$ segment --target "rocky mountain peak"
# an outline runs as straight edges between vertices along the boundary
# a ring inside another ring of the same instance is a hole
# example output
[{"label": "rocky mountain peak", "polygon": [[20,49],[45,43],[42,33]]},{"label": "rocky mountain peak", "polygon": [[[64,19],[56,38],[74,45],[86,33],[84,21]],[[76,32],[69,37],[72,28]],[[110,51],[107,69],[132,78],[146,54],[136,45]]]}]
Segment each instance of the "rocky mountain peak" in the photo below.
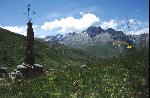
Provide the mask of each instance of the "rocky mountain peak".
[{"label": "rocky mountain peak", "polygon": [[87,27],[87,31],[86,29],[88,35],[91,37],[94,37],[99,34],[105,31],[100,27],[92,26],[88,28]]}]

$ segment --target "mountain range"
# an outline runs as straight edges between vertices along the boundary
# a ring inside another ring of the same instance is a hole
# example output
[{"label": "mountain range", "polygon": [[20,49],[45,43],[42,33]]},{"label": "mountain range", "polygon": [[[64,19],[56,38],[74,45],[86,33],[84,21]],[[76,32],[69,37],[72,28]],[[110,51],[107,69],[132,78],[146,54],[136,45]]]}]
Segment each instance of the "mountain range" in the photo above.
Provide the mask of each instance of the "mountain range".
[{"label": "mountain range", "polygon": [[88,51],[90,53],[95,54],[99,56],[106,56],[107,51],[109,54],[110,55],[114,55],[119,53],[123,48],[125,46],[127,47],[129,45],[140,45],[140,41],[142,41],[148,45],[149,39],[149,33],[147,33],[139,35],[128,35],[121,31],[118,31],[114,29],[110,28],[109,28],[105,30],[100,27],[92,26],[90,26],[90,27],[80,33],[72,32],[68,33],[64,35],[58,34],[54,36],[48,36],[42,39],[43,40],[46,42],[52,42],[59,43],[71,46],[71,47],[80,49]]}]

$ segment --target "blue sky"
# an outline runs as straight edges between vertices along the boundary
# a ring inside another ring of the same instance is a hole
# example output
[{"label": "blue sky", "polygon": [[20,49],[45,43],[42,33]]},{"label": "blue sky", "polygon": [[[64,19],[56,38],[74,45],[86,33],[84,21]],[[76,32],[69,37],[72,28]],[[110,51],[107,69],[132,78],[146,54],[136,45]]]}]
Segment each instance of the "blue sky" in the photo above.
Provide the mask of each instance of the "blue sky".
[{"label": "blue sky", "polygon": [[[89,26],[94,25],[99,25],[106,29],[106,27],[111,27],[115,29],[119,29],[119,26],[124,23],[125,24],[123,21],[125,21],[127,15],[131,23],[131,25],[135,25],[135,23],[133,23],[133,20],[136,20],[143,29],[149,28],[149,8],[148,10],[149,5],[149,1],[147,0],[1,0],[0,9],[0,26],[11,30],[16,32],[17,33],[25,35],[26,26],[27,20],[27,16],[23,14],[23,13],[27,11],[26,6],[29,2],[31,4],[31,8],[35,11],[37,12],[37,14],[32,16],[33,20],[32,21],[34,24],[35,34],[38,38],[39,37],[50,35],[54,35],[58,33],[62,33],[63,34],[74,31],[79,32],[85,29]],[[133,26],[133,30],[137,31],[137,29]],[[80,27],[78,26],[76,25],[80,25]]]}]

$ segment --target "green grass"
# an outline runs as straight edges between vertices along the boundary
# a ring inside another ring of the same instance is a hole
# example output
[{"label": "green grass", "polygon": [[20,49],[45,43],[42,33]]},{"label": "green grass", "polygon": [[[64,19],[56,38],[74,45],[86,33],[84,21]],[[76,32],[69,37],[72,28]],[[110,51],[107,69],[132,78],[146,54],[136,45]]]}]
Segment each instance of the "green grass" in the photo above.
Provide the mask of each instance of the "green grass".
[{"label": "green grass", "polygon": [[[8,79],[0,80],[0,98],[148,98],[149,96],[149,47],[138,48],[134,47],[130,49],[125,49],[125,54],[119,57],[113,58],[108,58],[104,59],[91,56],[79,50],[71,48],[67,46],[56,44],[53,45],[51,44],[42,43],[38,41],[35,42],[36,56],[36,62],[44,65],[44,69],[46,70],[45,75],[37,77],[32,77],[28,79],[23,79],[12,81]],[[4,42],[0,42],[1,46],[5,47],[6,55],[5,55],[7,59],[2,58],[0,64],[7,66],[11,68],[15,68],[17,63],[18,65],[23,61],[18,59],[23,57],[24,49],[17,47],[23,44],[24,37],[19,36],[20,38],[20,42],[17,36],[14,40],[18,40],[18,42],[14,44],[12,40],[10,43],[4,45],[5,38],[3,37]],[[5,61],[9,60],[11,59],[15,62],[13,66],[12,64]],[[88,67],[80,68],[81,64],[86,63]],[[17,45],[16,48],[11,49],[7,47],[12,45]],[[4,55],[4,51],[1,47],[1,55]],[[55,70],[51,72],[50,68],[54,68]],[[16,36],[14,33],[14,38]],[[13,35],[11,35],[10,40],[11,38]]]},{"label": "green grass", "polygon": [[103,43],[105,42],[88,42],[90,43],[86,43],[81,45],[82,44],[72,45],[72,47],[80,49],[85,50],[87,53],[96,55],[97,56],[106,57],[107,59],[109,53],[109,56],[113,57],[111,56],[116,55],[120,54],[119,53],[119,48],[112,45],[112,43],[108,42]]},{"label": "green grass", "polygon": [[[79,65],[86,60],[87,56],[85,55],[88,55],[84,52],[80,50],[71,48],[70,47],[58,44],[48,44],[41,41],[35,40],[35,44],[34,46],[35,50],[35,54],[36,60],[35,62],[41,64],[47,68],[45,69],[62,65],[66,65],[74,63],[79,64]],[[1,66],[5,66],[10,68],[14,68],[18,65],[23,63],[25,55],[25,47],[26,37],[24,36],[18,35],[14,33],[2,29],[0,32],[0,35],[4,35],[2,36],[0,36],[0,64]]]},{"label": "green grass", "polygon": [[71,66],[72,70],[68,69],[63,68],[65,67],[58,68],[54,71],[48,71],[45,76],[37,77],[30,79],[22,79],[21,81],[15,80],[17,81],[13,82],[6,80],[5,81],[1,87],[0,93],[2,98],[27,98],[25,97],[31,98],[35,98],[33,97],[40,98],[91,98],[148,98],[148,90],[149,86],[148,82],[148,78],[146,78],[146,73],[143,77],[142,72],[135,72],[134,73],[135,69],[130,69],[125,65],[118,61],[112,60],[108,66],[108,64],[101,66],[94,65],[90,65],[86,68],[80,69],[82,68],[75,66]]}]

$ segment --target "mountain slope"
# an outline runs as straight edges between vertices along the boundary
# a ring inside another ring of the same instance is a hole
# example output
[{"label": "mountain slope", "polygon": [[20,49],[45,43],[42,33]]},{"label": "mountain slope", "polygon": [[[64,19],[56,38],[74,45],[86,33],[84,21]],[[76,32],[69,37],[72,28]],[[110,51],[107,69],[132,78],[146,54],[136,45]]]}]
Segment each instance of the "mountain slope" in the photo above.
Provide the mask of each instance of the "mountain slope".
[{"label": "mountain slope", "polygon": [[[51,43],[49,42],[48,44],[44,42],[39,39],[36,39],[35,42],[35,47],[34,45],[35,51],[36,63],[38,63],[43,65],[46,67],[59,67],[63,65],[63,66],[68,65],[80,65],[86,61],[91,57],[83,51],[79,50],[80,49],[75,49],[67,46],[56,43]],[[1,66],[5,66],[13,68],[20,64],[22,64],[24,60],[25,54],[25,47],[26,37],[18,34],[16,34],[7,30],[0,28],[0,48],[0,64]]]},{"label": "mountain slope", "polygon": [[[120,51],[120,46],[121,47],[122,49],[124,45],[123,43],[127,43],[125,44],[127,47],[127,44],[133,44],[133,39],[130,39],[130,37],[126,35],[121,31],[117,31],[113,29],[109,28],[106,30],[105,30],[100,27],[90,26],[92,27],[86,28],[88,29],[82,32],[77,34],[78,33],[72,32],[74,33],[69,33],[65,35],[61,35],[59,34],[55,36],[48,36],[44,39],[43,40],[47,42],[50,41],[51,41],[63,44],[68,45],[75,48],[84,50],[91,54],[94,54],[98,56],[104,56],[106,57],[108,51],[110,55],[110,56],[117,55]],[[122,44],[116,47],[116,46],[113,45],[114,41],[122,41]]]}]

